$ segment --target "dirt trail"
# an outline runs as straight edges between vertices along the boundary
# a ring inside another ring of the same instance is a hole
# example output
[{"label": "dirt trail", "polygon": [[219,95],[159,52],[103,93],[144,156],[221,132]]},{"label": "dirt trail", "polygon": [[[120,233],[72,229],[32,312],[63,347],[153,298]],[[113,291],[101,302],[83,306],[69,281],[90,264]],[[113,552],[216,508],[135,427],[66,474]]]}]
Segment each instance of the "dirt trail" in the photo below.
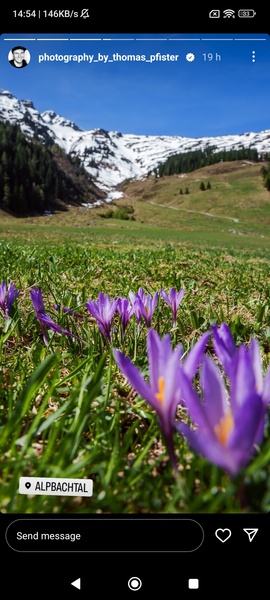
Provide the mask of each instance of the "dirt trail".
[{"label": "dirt trail", "polygon": [[160,204],[153,201],[148,201],[148,203],[164,208],[168,208],[174,210],[180,210],[191,213],[200,214],[211,217],[227,219],[231,220],[238,224],[239,220],[239,219],[231,217],[219,215],[215,215],[211,213],[198,211],[186,209],[183,208]]}]

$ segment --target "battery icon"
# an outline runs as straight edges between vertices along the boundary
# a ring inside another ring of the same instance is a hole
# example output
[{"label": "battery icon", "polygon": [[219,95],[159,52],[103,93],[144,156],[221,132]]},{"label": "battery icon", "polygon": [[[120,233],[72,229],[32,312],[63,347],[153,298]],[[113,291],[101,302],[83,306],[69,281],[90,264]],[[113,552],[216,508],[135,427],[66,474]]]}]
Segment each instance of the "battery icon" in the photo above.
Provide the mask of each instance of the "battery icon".
[{"label": "battery icon", "polygon": [[253,18],[256,14],[255,10],[251,9],[242,9],[238,10],[238,17],[243,18]]}]

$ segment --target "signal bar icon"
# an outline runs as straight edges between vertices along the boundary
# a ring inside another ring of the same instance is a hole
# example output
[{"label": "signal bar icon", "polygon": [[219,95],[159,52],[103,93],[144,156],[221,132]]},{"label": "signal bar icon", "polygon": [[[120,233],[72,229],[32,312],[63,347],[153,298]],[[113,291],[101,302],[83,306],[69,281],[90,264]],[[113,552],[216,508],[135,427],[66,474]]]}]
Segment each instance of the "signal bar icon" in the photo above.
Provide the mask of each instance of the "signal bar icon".
[{"label": "signal bar icon", "polygon": [[244,532],[248,535],[249,541],[249,542],[253,542],[252,541],[257,533],[258,532],[258,528],[252,528],[254,529],[248,528],[250,529],[243,529]]}]

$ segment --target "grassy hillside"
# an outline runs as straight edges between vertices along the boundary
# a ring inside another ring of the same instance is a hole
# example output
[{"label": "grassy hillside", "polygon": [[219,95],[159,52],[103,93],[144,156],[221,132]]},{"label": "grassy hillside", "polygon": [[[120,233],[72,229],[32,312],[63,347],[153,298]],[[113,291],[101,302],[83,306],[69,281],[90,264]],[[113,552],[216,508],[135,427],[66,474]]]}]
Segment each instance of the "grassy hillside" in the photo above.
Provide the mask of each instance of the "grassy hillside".
[{"label": "grassy hillside", "polygon": [[[177,175],[158,179],[151,177],[142,182],[123,183],[122,189],[125,194],[122,203],[129,202],[135,209],[135,217],[154,224],[179,228],[195,229],[193,228],[217,230],[221,226],[225,229],[234,229],[257,233],[267,232],[270,221],[270,194],[264,187],[261,172],[261,164],[236,161],[208,166],[186,175]],[[210,189],[200,190],[202,182],[206,188],[210,183]],[[200,213],[211,213],[212,217]]]},{"label": "grassy hillside", "polygon": [[[107,237],[116,243],[140,243],[144,240],[176,242],[195,242],[210,245],[221,245],[241,247],[269,247],[270,243],[269,229],[270,223],[270,195],[264,186],[261,171],[262,164],[238,161],[207,166],[184,176],[178,175],[160,178],[150,177],[143,180],[124,182],[121,187],[123,198],[103,207],[87,208],[80,206],[69,206],[67,212],[56,212],[51,216],[24,218],[19,220],[4,213],[0,214],[0,231],[2,237],[23,237],[27,234],[33,239],[51,238],[55,240],[65,238],[88,240],[90,235],[93,241],[101,240]],[[122,205],[133,209],[132,220],[122,220],[118,218],[103,218],[113,211],[112,217],[117,216],[116,212]],[[202,182],[206,190],[201,189]]]}]

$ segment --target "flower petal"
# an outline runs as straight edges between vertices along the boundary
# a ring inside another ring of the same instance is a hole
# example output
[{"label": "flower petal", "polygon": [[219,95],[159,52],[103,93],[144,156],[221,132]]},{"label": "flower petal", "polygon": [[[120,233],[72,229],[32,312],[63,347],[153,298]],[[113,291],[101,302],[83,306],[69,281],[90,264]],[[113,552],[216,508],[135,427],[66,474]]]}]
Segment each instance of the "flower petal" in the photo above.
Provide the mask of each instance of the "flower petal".
[{"label": "flower petal", "polygon": [[5,306],[6,288],[6,282],[3,280],[0,286],[0,306],[3,311],[4,313],[5,311]]},{"label": "flower petal", "polygon": [[199,365],[201,363],[204,351],[208,340],[210,336],[210,332],[205,332],[193,346],[189,351],[184,361],[183,366],[184,372],[192,379],[195,375]]},{"label": "flower petal", "polygon": [[262,364],[260,350],[258,341],[254,338],[253,338],[250,344],[249,348],[249,352],[253,369],[253,371],[255,378],[256,386],[256,390],[260,393],[262,392],[263,388],[263,379]]},{"label": "flower petal", "polygon": [[204,432],[208,432],[211,436],[212,431],[207,417],[205,413],[205,409],[199,396],[197,392],[194,388],[189,377],[187,375],[181,368],[180,370],[179,377],[181,389],[181,399],[184,405],[187,409],[189,415],[194,424],[200,427]]},{"label": "flower petal", "polygon": [[192,430],[186,425],[182,423],[177,423],[176,427],[179,432],[186,437],[191,448],[196,452],[207,459],[212,463],[217,465],[227,471],[232,477],[238,472],[239,468],[243,466],[247,462],[246,455],[238,451],[229,451],[224,447],[219,444],[218,440],[211,436],[206,436],[198,430]]},{"label": "flower petal", "polygon": [[137,368],[131,361],[128,357],[127,357],[120,351],[116,349],[113,349],[113,354],[116,362],[124,375],[131,385],[143,399],[144,399],[155,409],[157,408],[158,402],[153,393],[150,387],[142,377],[140,372]]},{"label": "flower petal", "polygon": [[211,327],[213,335],[213,344],[216,355],[220,361],[227,375],[230,376],[232,364],[232,359],[235,354],[236,350],[236,345],[234,339],[230,330],[226,323],[222,323],[219,327],[215,325]]},{"label": "flower petal", "polygon": [[34,289],[30,291],[30,296],[36,313],[45,313],[45,309],[42,295],[41,288],[39,287],[36,289]]},{"label": "flower petal", "polygon": [[228,447],[233,448],[238,448],[245,452],[249,452],[253,447],[255,443],[259,444],[262,440],[264,428],[265,408],[259,394],[251,392],[249,396],[246,396],[245,401],[234,414],[234,428],[228,440]]},{"label": "flower petal", "polygon": [[247,348],[242,344],[237,350],[234,360],[234,371],[231,375],[231,402],[233,411],[236,415],[239,407],[246,402],[246,399],[250,397],[251,394],[256,392],[256,384],[251,357]]},{"label": "flower petal", "polygon": [[263,403],[267,406],[269,405],[270,401],[270,363],[269,365],[266,374],[264,378],[263,389],[262,397]]},{"label": "flower petal", "polygon": [[226,390],[221,373],[213,359],[208,356],[204,356],[201,372],[201,385],[203,392],[205,407],[205,411],[211,427],[214,428],[224,416],[228,409],[228,404]]}]

